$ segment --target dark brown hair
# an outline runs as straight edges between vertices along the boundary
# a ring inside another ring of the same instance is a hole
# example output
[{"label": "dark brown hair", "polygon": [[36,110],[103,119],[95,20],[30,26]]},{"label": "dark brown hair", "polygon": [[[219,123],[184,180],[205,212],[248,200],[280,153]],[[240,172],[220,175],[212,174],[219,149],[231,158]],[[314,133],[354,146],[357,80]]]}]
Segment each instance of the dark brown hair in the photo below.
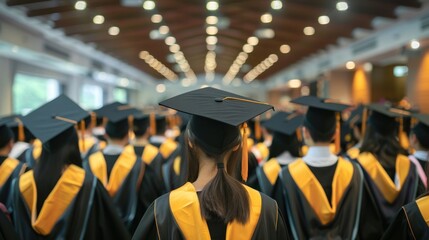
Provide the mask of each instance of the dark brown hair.
[{"label": "dark brown hair", "polygon": [[221,163],[227,154],[231,152],[229,158],[226,163],[227,164],[226,168],[220,168],[215,176],[204,188],[199,195],[200,201],[201,211],[203,218],[208,219],[214,216],[223,218],[226,224],[235,220],[243,224],[247,222],[249,218],[250,206],[248,193],[241,183],[232,177],[235,172],[236,166],[241,154],[241,147],[234,151],[232,151],[234,147],[241,144],[241,137],[240,133],[235,140],[229,145],[223,153],[215,155],[211,154],[200,145],[188,127],[185,134],[185,141],[186,143],[190,142],[193,147],[189,147],[189,144],[185,144],[187,153],[189,158],[188,171],[188,181],[193,182],[198,178],[199,170],[199,158],[197,148],[204,152],[207,156],[217,163]]}]

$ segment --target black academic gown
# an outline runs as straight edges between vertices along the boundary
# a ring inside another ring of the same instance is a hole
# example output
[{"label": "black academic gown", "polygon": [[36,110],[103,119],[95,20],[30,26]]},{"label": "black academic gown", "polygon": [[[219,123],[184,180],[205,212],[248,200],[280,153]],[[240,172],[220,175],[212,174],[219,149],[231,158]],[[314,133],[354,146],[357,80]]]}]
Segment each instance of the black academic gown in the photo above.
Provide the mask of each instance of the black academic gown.
[{"label": "black academic gown", "polygon": [[139,221],[148,207],[156,198],[166,192],[162,182],[152,168],[144,163],[141,158],[136,155],[132,146],[127,146],[123,152],[119,155],[109,155],[98,152],[90,156],[88,163],[83,166],[93,173],[103,184],[107,190],[118,210],[124,223],[132,234],[137,226]]},{"label": "black academic gown", "polygon": [[396,215],[388,228],[383,236],[382,240],[393,240],[412,239],[416,240],[423,239],[429,239],[429,196],[427,195],[414,202],[412,202],[402,207]]},{"label": "black academic gown", "polygon": [[18,235],[15,230],[14,227],[11,222],[7,212],[3,212],[4,209],[7,208],[0,203],[0,240],[19,240]]},{"label": "black academic gown", "polygon": [[281,187],[283,191],[282,197],[278,199],[279,195],[275,196],[279,204],[284,204],[283,212],[287,217],[287,224],[291,238],[296,239],[377,239],[381,236],[380,227],[380,219],[374,204],[369,197],[365,188],[363,173],[359,166],[341,158],[338,161],[334,166],[320,168],[310,167],[302,160],[298,160],[290,164],[283,169],[280,174],[280,183],[276,188]]},{"label": "black academic gown", "polygon": [[[13,205],[14,209],[13,216],[15,228],[19,235],[20,239],[129,239],[130,237],[106,191],[100,182],[90,174],[86,172],[81,168],[74,165],[70,165],[58,181],[55,187],[45,201],[40,213],[36,213],[36,204],[37,198],[34,199],[35,184],[32,170],[22,175],[13,185]],[[38,217],[32,222],[32,216]]]},{"label": "black academic gown", "polygon": [[164,161],[161,154],[159,153],[159,149],[151,144],[148,144],[144,146],[140,146],[134,145],[134,150],[136,155],[141,157],[141,158],[145,163],[148,166],[154,170],[157,175],[159,179],[163,180],[162,175],[162,169],[163,161]]},{"label": "black academic gown", "polygon": [[0,202],[4,204],[11,212],[11,200],[10,196],[12,181],[26,171],[26,165],[18,160],[11,158],[6,157],[8,156],[0,156]]},{"label": "black academic gown", "polygon": [[[142,219],[132,239],[214,239],[215,234],[220,234],[209,231],[214,228],[207,225],[212,223],[207,222],[201,218],[201,211],[199,207],[199,201],[195,189],[191,183],[186,183],[185,185],[173,191],[158,198],[150,207]],[[227,225],[226,230],[226,239],[271,239],[288,239],[285,227],[283,224],[282,216],[279,212],[276,203],[270,198],[246,186],[250,198],[251,204],[250,220],[244,225],[233,222]]]},{"label": "black academic gown", "polygon": [[[390,224],[398,210],[400,210],[402,206],[410,202],[414,201],[417,195],[418,179],[416,168],[413,163],[409,160],[407,156],[398,155],[395,165],[396,167],[387,171],[384,168],[372,154],[368,153],[361,153],[357,159],[357,162],[361,165],[367,185],[376,204],[382,218],[383,226],[383,230],[386,230],[387,226]],[[399,190],[396,190],[395,185],[388,173],[392,171],[394,176],[395,170],[398,175],[400,180],[401,186]]]}]

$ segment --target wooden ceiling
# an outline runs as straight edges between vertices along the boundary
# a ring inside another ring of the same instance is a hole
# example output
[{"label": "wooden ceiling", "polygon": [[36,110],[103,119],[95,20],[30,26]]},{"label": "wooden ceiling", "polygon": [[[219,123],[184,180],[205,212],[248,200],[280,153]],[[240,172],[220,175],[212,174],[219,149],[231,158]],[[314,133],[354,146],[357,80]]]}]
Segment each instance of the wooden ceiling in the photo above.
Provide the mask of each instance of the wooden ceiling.
[{"label": "wooden ceiling", "polygon": [[[139,52],[145,50],[173,71],[175,63],[167,62],[167,56],[171,54],[163,39],[154,40],[149,37],[150,32],[166,24],[170,30],[169,36],[174,36],[195,75],[203,74],[207,52],[206,16],[215,15],[230,20],[226,28],[220,28],[216,35],[218,39],[216,46],[216,73],[224,75],[231,66],[249,37],[254,36],[256,30],[269,27],[275,31],[275,37],[268,39],[259,38],[259,43],[249,55],[246,61],[247,67],[242,68],[237,77],[241,78],[250,70],[273,53],[278,55],[278,61],[257,78],[262,80],[288,66],[325,48],[329,45],[337,43],[338,37],[352,38],[352,31],[357,28],[372,30],[371,22],[376,17],[396,19],[395,9],[400,6],[415,8],[421,7],[421,3],[417,0],[348,0],[348,11],[341,12],[336,9],[337,0],[282,0],[283,6],[281,10],[273,10],[270,6],[271,0],[219,0],[219,10],[209,12],[206,8],[207,0],[154,0],[156,7],[152,10],[146,10],[141,7],[124,7],[119,0],[87,0],[87,9],[80,11],[74,8],[76,1],[62,0],[7,0],[7,6],[23,8],[28,17],[36,18],[51,24],[53,28],[62,30],[66,35],[94,45],[97,49],[123,61],[159,79],[165,78],[139,58]],[[260,16],[265,13],[272,13],[272,23],[261,23]],[[108,29],[113,25],[121,28],[118,36],[109,36]],[[331,21],[326,25],[318,24],[319,15],[328,15]],[[100,25],[93,24],[94,15],[103,15],[106,21]],[[315,34],[307,37],[303,32],[305,26],[315,27]],[[279,48],[283,44],[288,44],[291,48],[290,54],[281,54]],[[152,14],[160,14],[163,18],[162,23],[151,23]],[[178,76],[183,77],[183,72],[175,71]]]}]

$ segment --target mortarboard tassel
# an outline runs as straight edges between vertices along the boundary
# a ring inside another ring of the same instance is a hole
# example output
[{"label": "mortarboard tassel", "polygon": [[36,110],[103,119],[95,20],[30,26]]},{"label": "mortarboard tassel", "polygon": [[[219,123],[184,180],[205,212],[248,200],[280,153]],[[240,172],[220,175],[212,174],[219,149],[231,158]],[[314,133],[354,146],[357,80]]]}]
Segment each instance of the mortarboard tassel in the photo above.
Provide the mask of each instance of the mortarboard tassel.
[{"label": "mortarboard tassel", "polygon": [[19,118],[15,118],[16,122],[18,122],[18,141],[22,141],[21,142],[25,141],[25,137],[24,126],[22,122]]},{"label": "mortarboard tassel", "polygon": [[82,144],[82,152],[85,152],[86,151],[85,142],[85,122],[83,119],[80,123],[81,138]]},{"label": "mortarboard tassel", "polygon": [[155,113],[153,112],[151,113],[150,114],[150,135],[155,135],[156,133],[156,124]]},{"label": "mortarboard tassel", "polygon": [[258,116],[255,120],[255,130],[254,128],[255,133],[255,137],[258,142],[261,138],[261,131],[260,120]]},{"label": "mortarboard tassel", "polygon": [[341,136],[340,131],[340,113],[336,112],[336,122],[335,139],[335,154],[338,154],[340,151],[340,139],[341,141],[340,136]]},{"label": "mortarboard tassel", "polygon": [[362,139],[365,135],[366,129],[367,115],[368,113],[366,108],[364,106],[362,114],[362,124],[361,133],[361,137]]},{"label": "mortarboard tassel", "polygon": [[134,128],[134,117],[133,115],[129,115],[128,117],[129,131],[129,136],[132,141],[135,138],[134,131],[133,132]]},{"label": "mortarboard tassel", "polygon": [[95,128],[97,124],[97,118],[95,113],[93,112],[90,113],[91,117],[91,128]]},{"label": "mortarboard tassel", "polygon": [[248,178],[248,154],[247,135],[247,131],[246,133],[247,127],[247,123],[243,123],[242,127],[243,131],[243,137],[242,142],[243,140],[242,155],[242,160],[241,173],[242,179],[246,182]]}]

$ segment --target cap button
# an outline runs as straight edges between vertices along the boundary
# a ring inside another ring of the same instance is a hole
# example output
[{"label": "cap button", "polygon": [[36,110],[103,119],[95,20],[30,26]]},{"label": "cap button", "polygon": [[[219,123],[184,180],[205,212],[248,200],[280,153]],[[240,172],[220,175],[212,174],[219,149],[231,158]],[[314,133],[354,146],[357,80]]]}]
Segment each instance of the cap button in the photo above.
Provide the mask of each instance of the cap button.
[{"label": "cap button", "polygon": [[221,98],[215,98],[215,102],[222,102],[225,101]]}]

